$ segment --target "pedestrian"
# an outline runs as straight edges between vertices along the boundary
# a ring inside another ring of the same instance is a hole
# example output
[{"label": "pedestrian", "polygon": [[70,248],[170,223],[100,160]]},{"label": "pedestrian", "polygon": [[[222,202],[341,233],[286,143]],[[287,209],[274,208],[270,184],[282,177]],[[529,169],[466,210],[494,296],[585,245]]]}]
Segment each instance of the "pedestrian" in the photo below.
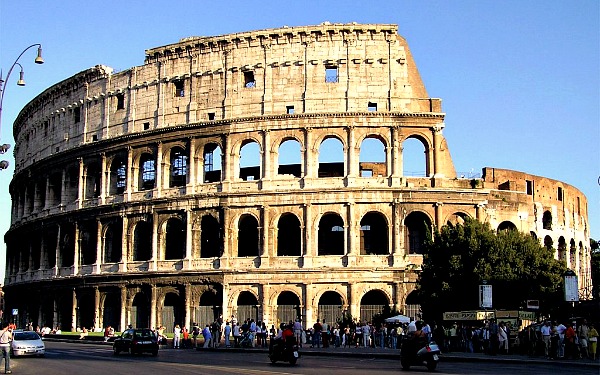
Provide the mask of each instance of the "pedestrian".
[{"label": "pedestrian", "polygon": [[232,328],[229,321],[226,321],[224,331],[225,344],[226,348],[229,348],[230,346],[230,339]]},{"label": "pedestrian", "polygon": [[234,347],[239,347],[240,337],[241,337],[240,330],[240,326],[236,323],[232,323],[232,328],[234,340]]},{"label": "pedestrian", "polygon": [[587,323],[587,320],[584,319],[582,323],[578,328],[577,331],[577,335],[579,340],[579,344],[581,349],[581,355],[585,357],[585,358],[589,358],[588,343],[589,345],[589,327]]},{"label": "pedestrian", "polygon": [[595,324],[590,324],[590,328],[588,333],[589,349],[589,356],[590,354],[592,360],[596,361],[596,353],[598,342],[598,340],[599,334],[594,325]]},{"label": "pedestrian", "polygon": [[10,355],[11,343],[13,338],[12,331],[7,324],[0,332],[0,348],[2,351],[2,358],[4,358],[5,364],[5,373],[8,374],[12,373],[10,365]]},{"label": "pedestrian", "polygon": [[197,348],[197,339],[200,334],[200,329],[197,323],[193,323],[192,333],[193,347],[196,348]]},{"label": "pedestrian", "polygon": [[294,323],[293,328],[294,334],[296,338],[296,341],[300,348],[302,348],[302,332],[303,328],[301,323],[301,319],[299,318],[297,318]]},{"label": "pedestrian", "polygon": [[320,339],[322,328],[322,326],[319,319],[318,318],[316,322],[313,326],[313,328],[312,343],[311,348],[315,347],[320,348]]},{"label": "pedestrian", "polygon": [[204,328],[202,332],[204,340],[203,348],[209,348],[210,343],[212,338],[210,326],[208,323],[205,328]]},{"label": "pedestrian", "polygon": [[174,333],[173,346],[176,350],[177,349],[180,347],[181,333],[181,329],[179,325],[177,323],[174,328]]}]

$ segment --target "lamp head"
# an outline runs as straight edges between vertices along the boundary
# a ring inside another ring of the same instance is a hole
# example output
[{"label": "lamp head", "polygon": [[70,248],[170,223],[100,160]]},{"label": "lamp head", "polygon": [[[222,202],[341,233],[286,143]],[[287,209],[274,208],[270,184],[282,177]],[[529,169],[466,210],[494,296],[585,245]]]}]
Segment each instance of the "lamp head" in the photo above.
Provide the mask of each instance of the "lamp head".
[{"label": "lamp head", "polygon": [[9,162],[5,160],[1,160],[3,161],[0,161],[0,170],[3,170],[8,168],[9,164]]},{"label": "lamp head", "polygon": [[11,145],[9,144],[4,144],[0,145],[0,154],[4,154],[5,153],[10,149]]},{"label": "lamp head", "polygon": [[42,47],[40,46],[38,47],[37,56],[34,62],[37,64],[43,64],[44,62],[43,58],[42,57]]},{"label": "lamp head", "polygon": [[18,81],[17,80],[17,85],[20,86],[25,86],[24,76],[24,72],[22,69],[20,72],[20,77]]}]

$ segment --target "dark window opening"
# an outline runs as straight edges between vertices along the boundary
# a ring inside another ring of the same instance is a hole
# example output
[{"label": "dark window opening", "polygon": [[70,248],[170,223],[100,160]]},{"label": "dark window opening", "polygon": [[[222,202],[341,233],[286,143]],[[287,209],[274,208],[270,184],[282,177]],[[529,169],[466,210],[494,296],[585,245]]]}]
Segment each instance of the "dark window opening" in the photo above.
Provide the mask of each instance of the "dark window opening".
[{"label": "dark window opening", "polygon": [[182,186],[186,185],[187,169],[187,156],[184,150],[180,148],[174,148],[171,153],[171,176],[170,185],[171,187]]},{"label": "dark window opening", "polygon": [[124,109],[125,107],[125,95],[122,93],[116,95],[117,101],[117,110]]},{"label": "dark window opening", "polygon": [[423,254],[423,245],[431,227],[431,223],[427,215],[421,212],[414,212],[409,214],[405,220],[406,231],[406,244],[408,244],[408,254]]},{"label": "dark window opening", "polygon": [[145,130],[149,130],[150,128],[150,123],[148,122],[144,122],[143,125],[143,129]]},{"label": "dark window opening", "polygon": [[338,70],[337,66],[326,65],[325,70],[325,82],[328,83],[337,83],[338,81]]},{"label": "dark window opening", "polygon": [[211,121],[215,120],[215,113],[210,112],[209,114],[208,112],[208,120]]},{"label": "dark window opening", "polygon": [[117,167],[116,172],[116,190],[119,195],[125,191],[126,183],[126,166],[124,162],[120,162],[122,163]]},{"label": "dark window opening", "polygon": [[239,219],[238,240],[238,257],[251,257],[259,255],[259,232],[257,219],[250,215],[244,215]]},{"label": "dark window opening", "polygon": [[[75,107],[73,111],[73,118],[75,123],[79,123],[81,120],[81,112],[80,107]],[[47,128],[46,129],[47,131]]]},{"label": "dark window opening", "polygon": [[164,260],[181,259],[185,258],[186,246],[186,234],[185,227],[182,221],[176,218],[168,219],[166,226],[165,253]]},{"label": "dark window opening", "polygon": [[144,157],[141,162],[141,178],[142,182],[141,186],[141,190],[153,189],[155,186],[156,173],[155,162],[151,155],[147,155],[145,159]]},{"label": "dark window opening", "polygon": [[244,74],[244,84],[246,88],[252,88],[256,87],[256,83],[254,75],[254,72],[250,71],[246,71],[242,74]]},{"label": "dark window opening", "polygon": [[344,255],[345,242],[344,237],[343,219],[338,214],[326,214],[321,219],[319,223],[318,234],[318,255]]},{"label": "dark window opening", "polygon": [[368,103],[368,111],[374,112],[377,111],[377,103],[369,102]]},{"label": "dark window opening", "polygon": [[152,249],[152,225],[145,221],[141,221],[136,224],[134,231],[133,257],[133,261],[147,261],[151,259]]},{"label": "dark window opening", "polygon": [[178,81],[174,81],[174,85],[175,89],[174,94],[175,97],[185,97],[184,82],[183,80],[176,80]]},{"label": "dark window opening", "polygon": [[200,257],[205,258],[219,257],[222,252],[222,243],[223,245],[221,234],[222,232],[218,221],[212,215],[204,215],[201,220]]},{"label": "dark window opening", "polygon": [[551,215],[550,211],[545,211],[543,214],[542,221],[543,225],[543,229],[548,230],[552,230],[552,213]]},{"label": "dark window opening", "polygon": [[388,231],[387,224],[384,218],[380,213],[374,212],[370,212],[365,215],[361,221],[360,243],[361,255],[385,255],[389,253],[388,248]]},{"label": "dark window opening", "polygon": [[529,195],[533,195],[533,181],[527,180],[526,181],[526,194]]},{"label": "dark window opening", "polygon": [[96,261],[97,235],[97,224],[94,222],[87,222],[80,225],[80,249],[81,263],[85,265],[94,264]]},{"label": "dark window opening", "polygon": [[286,106],[286,113],[289,114],[294,114],[294,106]]},{"label": "dark window opening", "polygon": [[92,141],[94,142],[98,141],[98,136],[96,135],[92,135]]},{"label": "dark window opening", "polygon": [[104,254],[104,262],[111,263],[115,263],[121,261],[122,237],[122,222],[117,223],[109,225],[105,233]]},{"label": "dark window opening", "polygon": [[277,253],[278,256],[301,256],[301,233],[300,222],[294,214],[283,214],[278,223],[278,230]]},{"label": "dark window opening", "polygon": [[562,187],[558,187],[557,192],[557,197],[558,201],[563,201],[564,194],[563,191]]}]

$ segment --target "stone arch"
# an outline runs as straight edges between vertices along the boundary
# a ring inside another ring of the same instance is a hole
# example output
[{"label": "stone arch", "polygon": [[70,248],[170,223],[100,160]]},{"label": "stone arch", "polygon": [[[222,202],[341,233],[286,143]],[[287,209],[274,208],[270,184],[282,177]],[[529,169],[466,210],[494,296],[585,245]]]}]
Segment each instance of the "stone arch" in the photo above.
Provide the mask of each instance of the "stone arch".
[{"label": "stone arch", "polygon": [[446,225],[448,225],[452,224],[452,225],[456,226],[457,224],[464,225],[465,220],[471,216],[468,213],[460,211],[458,211],[448,215],[448,216],[445,221]]},{"label": "stone arch", "polygon": [[110,161],[108,168],[110,172],[109,176],[108,187],[108,191],[109,195],[115,195],[124,193],[127,187],[127,172],[128,174],[126,156],[118,154],[114,156]]},{"label": "stone arch", "polygon": [[221,226],[217,218],[210,214],[206,214],[201,217],[200,226],[201,231],[200,236],[200,258],[209,258],[221,256],[223,248],[223,242]]},{"label": "stone arch", "polygon": [[236,151],[239,144],[238,163],[238,173],[236,177],[246,181],[256,181],[261,179],[261,166],[263,162],[262,157],[263,153],[263,149],[261,141],[252,137],[247,137],[234,146]]},{"label": "stone arch", "polygon": [[184,302],[177,288],[170,287],[163,291],[162,295],[157,304],[159,308],[158,314],[162,320],[157,324],[162,325],[167,329],[164,331],[171,333],[176,324],[183,326],[185,313]]},{"label": "stone arch", "polygon": [[326,322],[330,324],[330,325],[334,324],[339,320],[341,320],[344,309],[346,305],[343,296],[336,291],[329,290],[322,293],[318,300],[318,305],[317,303],[318,311],[317,316],[322,322]]},{"label": "stone arch", "polygon": [[260,243],[259,222],[256,217],[251,214],[246,213],[246,214],[241,215],[238,221],[237,254],[238,257],[255,257],[260,255],[260,249],[259,245]]},{"label": "stone arch", "polygon": [[115,218],[115,220],[106,224],[103,229],[103,253],[103,263],[115,263],[121,261],[122,251],[123,226],[121,218]]},{"label": "stone arch", "polygon": [[143,220],[139,220],[134,224],[133,229],[133,235],[132,250],[131,259],[134,261],[147,261],[151,259],[152,255],[152,236],[153,230],[152,225],[150,222]]},{"label": "stone arch", "polygon": [[576,246],[575,241],[574,239],[571,239],[569,243],[569,268],[573,270],[576,270],[577,260],[577,250]]},{"label": "stone arch", "polygon": [[278,175],[292,175],[297,178],[302,177],[303,173],[302,163],[303,157],[302,153],[303,143],[295,136],[288,136],[280,139],[278,143],[274,142],[272,152],[277,155],[276,161],[277,163],[276,171]]},{"label": "stone arch", "polygon": [[277,327],[281,323],[287,323],[301,317],[301,298],[294,292],[286,290],[279,293],[277,297],[277,310],[276,314],[277,318]]},{"label": "stone arch", "polygon": [[545,210],[543,214],[542,221],[543,229],[548,230],[552,230],[552,215],[550,211],[549,210]]},{"label": "stone arch", "polygon": [[98,238],[98,223],[94,220],[81,221],[78,226],[79,232],[79,246],[81,265],[90,265],[96,263]]},{"label": "stone arch", "polygon": [[171,147],[169,153],[169,187],[178,187],[185,186],[187,182],[188,170],[188,164],[189,154],[185,147],[181,145],[176,145]]},{"label": "stone arch", "polygon": [[131,310],[130,320],[129,324],[135,327],[139,328],[143,328],[150,327],[150,302],[146,294],[140,291],[134,295],[131,304]]},{"label": "stone arch", "polygon": [[246,290],[240,292],[236,300],[237,312],[238,321],[241,322],[245,321],[245,319],[253,319],[258,322],[259,318],[259,301],[258,297],[251,291]]},{"label": "stone arch", "polygon": [[553,244],[554,242],[551,236],[547,235],[544,238],[544,247],[545,247],[549,250],[551,250],[553,248]]},{"label": "stone arch", "polygon": [[370,211],[363,216],[360,222],[360,255],[389,255],[389,226],[385,216],[381,213],[376,211]]},{"label": "stone arch", "polygon": [[124,330],[124,327],[120,327],[121,318],[121,298],[119,290],[111,290],[103,293],[100,304],[102,307],[102,326],[106,327],[109,326],[113,327],[116,331],[120,331]]},{"label": "stone arch", "polygon": [[156,159],[154,154],[148,153],[142,153],[139,158],[139,162],[137,168],[138,169],[137,184],[138,190],[150,190],[156,188],[156,179],[158,171],[156,164]]},{"label": "stone arch", "polygon": [[534,231],[530,231],[530,235],[534,240],[538,240],[538,236],[537,235]]},{"label": "stone arch", "polygon": [[202,183],[213,183],[222,181],[223,159],[222,155],[223,155],[221,143],[215,142],[208,142],[201,148],[202,152]]},{"label": "stone arch", "polygon": [[179,217],[179,215],[173,215],[162,223],[160,233],[162,238],[160,238],[161,242],[161,254],[160,258],[166,260],[185,259],[186,249],[186,228],[184,220]]},{"label": "stone arch", "polygon": [[89,330],[94,328],[95,324],[95,297],[92,289],[87,289],[83,290],[78,290],[77,303],[77,327],[81,328],[81,329],[85,328]]},{"label": "stone arch", "polygon": [[319,221],[318,228],[318,255],[345,255],[345,235],[344,222],[341,216],[336,213],[331,212],[323,214]]},{"label": "stone arch", "polygon": [[423,254],[423,246],[428,233],[430,233],[432,225],[432,220],[425,212],[419,211],[413,211],[407,215],[404,221],[404,224],[406,228],[405,233],[405,244],[408,254]]},{"label": "stone arch", "polygon": [[406,297],[404,304],[403,311],[404,314],[414,320],[417,320],[421,313],[421,303],[420,299],[416,290],[412,290]]},{"label": "stone arch", "polygon": [[[403,139],[401,145],[404,176],[413,177],[422,177],[431,176],[433,173],[430,160],[431,147],[431,143],[426,136],[418,133],[414,133],[409,135]],[[422,156],[417,155],[421,152],[423,152]]]},{"label": "stone arch", "polygon": [[511,230],[517,230],[517,228],[515,224],[510,221],[504,221],[500,223],[497,229],[497,232]]},{"label": "stone arch", "polygon": [[565,238],[561,235],[558,240],[558,244],[557,249],[558,260],[560,260],[566,263],[567,259],[567,251]]},{"label": "stone arch", "polygon": [[[346,164],[345,149],[346,149],[344,141],[334,134],[328,134],[322,138],[322,140],[318,148],[318,177],[342,177],[346,175]],[[336,148],[341,147],[341,151]],[[341,161],[338,159],[341,155]]]},{"label": "stone arch", "polygon": [[295,214],[287,212],[281,215],[277,223],[277,256],[302,256],[302,235],[301,222]]},{"label": "stone arch", "polygon": [[213,322],[218,319],[222,312],[222,306],[223,296],[222,289],[215,289],[211,288],[206,290],[201,293],[196,311],[195,318],[196,322],[202,327]]},{"label": "stone arch", "polygon": [[359,172],[361,177],[366,177],[387,176],[391,173],[387,170],[388,163],[386,150],[390,142],[380,134],[367,134],[356,141],[360,144],[359,159]]},{"label": "stone arch", "polygon": [[86,165],[84,171],[85,178],[85,182],[84,199],[90,199],[99,197],[101,192],[101,181],[102,183],[101,168],[99,162],[93,161]]},{"label": "stone arch", "polygon": [[373,315],[380,313],[384,307],[390,305],[391,300],[385,291],[378,289],[373,289],[368,291],[361,297],[360,304],[360,321],[365,322],[365,321],[369,322],[372,321]]}]

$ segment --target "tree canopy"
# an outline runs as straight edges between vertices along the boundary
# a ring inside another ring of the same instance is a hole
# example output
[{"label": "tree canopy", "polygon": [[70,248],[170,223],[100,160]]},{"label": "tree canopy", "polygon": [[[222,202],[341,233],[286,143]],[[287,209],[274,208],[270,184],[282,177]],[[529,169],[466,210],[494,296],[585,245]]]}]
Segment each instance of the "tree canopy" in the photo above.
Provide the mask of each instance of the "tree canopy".
[{"label": "tree canopy", "polygon": [[463,224],[447,225],[436,231],[425,243],[422,270],[419,276],[417,293],[426,319],[439,319],[444,311],[479,310],[479,286],[485,281],[493,287],[493,309],[517,309],[525,307],[526,300],[540,300],[540,311],[544,313],[559,305],[563,299],[562,290],[563,275],[566,271],[566,263],[554,259],[554,250],[545,248],[535,239],[528,235],[515,230],[493,231],[488,224],[467,218]]}]

